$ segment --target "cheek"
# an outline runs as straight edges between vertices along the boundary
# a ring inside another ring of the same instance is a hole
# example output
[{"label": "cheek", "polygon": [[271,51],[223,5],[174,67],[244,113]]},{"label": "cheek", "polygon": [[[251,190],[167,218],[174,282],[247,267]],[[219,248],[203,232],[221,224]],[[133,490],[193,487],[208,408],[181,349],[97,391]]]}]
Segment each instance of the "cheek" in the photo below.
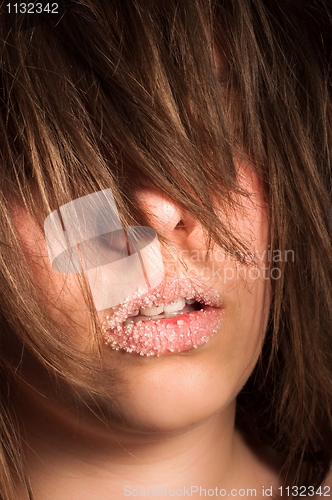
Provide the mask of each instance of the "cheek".
[{"label": "cheek", "polygon": [[232,228],[239,240],[243,242],[249,251],[246,255],[246,264],[239,262],[231,252],[227,255],[220,250],[216,250],[215,259],[222,263],[220,267],[219,280],[225,294],[225,308],[227,312],[224,323],[225,341],[228,345],[224,352],[228,355],[221,354],[227,364],[227,357],[231,352],[232,363],[239,375],[238,387],[239,391],[254,367],[260,354],[267,326],[271,297],[271,286],[268,267],[269,227],[266,206],[260,181],[249,165],[243,162],[239,166],[239,178],[241,186],[250,195],[239,199],[239,207],[233,212],[229,218]]},{"label": "cheek", "polygon": [[[227,306],[227,317],[225,321],[225,330],[230,333],[226,337],[229,341],[229,352],[232,352],[233,362],[237,365],[238,373],[243,372],[243,384],[255,365],[261,350],[265,335],[269,313],[270,301],[270,295],[268,283],[257,278],[250,283],[240,280],[233,284],[232,288],[226,296]],[[240,386],[242,378],[241,374]]]},{"label": "cheek", "polygon": [[35,292],[36,298],[43,310],[47,312],[52,319],[64,327],[69,334],[71,330],[77,329],[77,326],[85,330],[89,322],[89,312],[85,301],[81,283],[79,283],[79,276],[74,274],[68,274],[55,272],[52,268],[48,255],[45,239],[41,230],[37,225],[27,214],[24,210],[16,208],[13,215],[21,247],[24,254]]},{"label": "cheek", "polygon": [[269,240],[269,227],[266,202],[264,198],[262,182],[254,170],[252,165],[244,161],[238,162],[238,179],[240,187],[247,193],[247,196],[242,196],[238,198],[239,208],[231,216],[232,224],[240,240],[246,244],[255,259],[258,260],[258,265],[267,262],[267,251]]},{"label": "cheek", "polygon": [[250,196],[242,200],[243,212],[239,211],[235,219],[234,224],[238,232],[239,237],[247,246],[249,253],[246,266],[238,262],[235,266],[236,274],[236,282],[230,294],[234,304],[238,303],[237,319],[238,323],[238,332],[244,332],[239,341],[242,346],[242,357],[246,359],[249,370],[248,376],[254,366],[261,351],[267,325],[271,298],[271,288],[268,269],[269,227],[266,206],[260,181],[251,168],[246,165],[241,170],[241,184]]}]

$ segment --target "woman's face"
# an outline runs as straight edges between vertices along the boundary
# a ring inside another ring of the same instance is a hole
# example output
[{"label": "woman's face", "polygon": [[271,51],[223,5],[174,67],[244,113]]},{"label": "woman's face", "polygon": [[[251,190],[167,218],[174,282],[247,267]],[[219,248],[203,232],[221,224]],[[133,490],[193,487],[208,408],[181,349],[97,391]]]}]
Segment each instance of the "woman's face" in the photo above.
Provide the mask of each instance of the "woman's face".
[{"label": "woman's face", "polygon": [[[223,410],[233,415],[236,396],[250,375],[260,354],[267,323],[270,300],[270,286],[267,269],[268,255],[268,223],[261,185],[250,166],[242,162],[238,167],[240,183],[252,195],[239,198],[240,203],[234,213],[227,213],[227,222],[238,237],[246,243],[255,259],[255,264],[243,265],[230,252],[226,252],[215,246],[207,254],[207,244],[201,226],[171,200],[155,189],[143,189],[136,192],[138,202],[147,215],[150,225],[168,244],[161,247],[164,260],[164,278],[161,286],[139,298],[98,313],[101,327],[102,353],[106,381],[110,369],[118,370],[122,386],[117,398],[118,410],[129,427],[146,431],[177,431],[202,421]],[[23,247],[31,270],[39,299],[50,316],[61,325],[63,330],[75,347],[92,356],[97,356],[96,344],[91,333],[91,315],[75,275],[64,275],[53,270],[49,261],[44,236],[23,209],[15,208],[13,213]],[[172,308],[176,310],[171,318],[165,316]],[[219,209],[220,218],[226,220],[226,213]],[[136,322],[152,315],[160,317]]]}]

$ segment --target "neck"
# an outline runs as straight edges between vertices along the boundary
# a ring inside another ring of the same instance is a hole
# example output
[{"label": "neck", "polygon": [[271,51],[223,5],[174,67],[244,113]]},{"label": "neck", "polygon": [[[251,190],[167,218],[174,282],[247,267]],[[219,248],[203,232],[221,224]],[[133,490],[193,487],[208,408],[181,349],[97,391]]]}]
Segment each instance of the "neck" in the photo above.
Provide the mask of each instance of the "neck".
[{"label": "neck", "polygon": [[[30,473],[36,492],[36,500],[50,497],[60,500],[71,498],[89,499],[94,498],[100,500],[145,494],[160,496],[162,487],[166,491],[174,489],[186,496],[183,489],[188,487],[192,497],[200,495],[195,488],[229,490],[236,488],[254,488],[258,486],[252,478],[253,463],[259,464],[259,459],[253,455],[234,426],[235,403],[230,404],[225,410],[204,421],[175,432],[147,431],[111,424],[107,426],[97,418],[85,415],[80,412],[68,412],[30,389],[26,391],[24,431],[28,442],[27,457]],[[260,478],[259,490],[263,487]],[[269,483],[268,474],[265,479]]]}]

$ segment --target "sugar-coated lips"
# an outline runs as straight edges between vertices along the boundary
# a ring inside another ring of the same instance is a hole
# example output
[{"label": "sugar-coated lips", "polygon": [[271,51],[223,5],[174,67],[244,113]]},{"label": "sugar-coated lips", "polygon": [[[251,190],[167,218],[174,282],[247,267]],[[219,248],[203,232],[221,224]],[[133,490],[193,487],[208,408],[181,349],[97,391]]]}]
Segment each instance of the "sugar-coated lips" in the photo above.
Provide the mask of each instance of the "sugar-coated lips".
[{"label": "sugar-coated lips", "polygon": [[137,293],[136,297],[127,300],[116,310],[112,316],[107,316],[102,325],[105,342],[113,349],[149,356],[166,354],[185,351],[195,348],[207,342],[217,330],[222,320],[223,313],[222,302],[219,295],[208,286],[187,279],[175,280],[170,284],[162,284],[149,293],[144,295]]}]

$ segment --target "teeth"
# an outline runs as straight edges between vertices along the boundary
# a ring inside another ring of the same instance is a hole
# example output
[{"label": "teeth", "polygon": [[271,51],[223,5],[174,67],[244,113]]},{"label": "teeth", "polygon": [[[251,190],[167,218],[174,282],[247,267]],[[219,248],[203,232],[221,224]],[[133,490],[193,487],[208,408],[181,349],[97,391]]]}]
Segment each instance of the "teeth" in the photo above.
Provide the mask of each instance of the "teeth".
[{"label": "teeth", "polygon": [[170,313],[174,312],[179,311],[185,307],[186,302],[184,298],[182,298],[177,301],[166,305],[163,307],[165,313]]},{"label": "teeth", "polygon": [[[189,305],[193,304],[195,301],[195,299],[190,299],[186,300],[185,298],[181,298],[174,302],[170,303],[166,305],[155,306],[144,308],[140,308],[139,311],[140,314],[144,316],[156,316],[164,313],[168,314],[180,311],[185,307],[186,303]],[[138,314],[136,311],[131,316]]]},{"label": "teeth", "polygon": [[152,316],[160,314],[164,312],[164,306],[153,306],[155,307],[144,308],[140,308],[139,312],[140,312],[141,315],[146,316]]},{"label": "teeth", "polygon": [[191,305],[195,303],[197,301],[194,299],[186,299],[186,304]]},{"label": "teeth", "polygon": [[129,317],[124,321],[123,326],[125,326],[139,322],[143,322],[148,321],[152,319],[158,319],[158,320],[166,318],[169,319],[195,310],[193,305],[197,301],[193,299],[187,299],[182,298],[177,301],[170,303],[166,305],[149,307],[147,308],[142,308],[136,311]]}]

